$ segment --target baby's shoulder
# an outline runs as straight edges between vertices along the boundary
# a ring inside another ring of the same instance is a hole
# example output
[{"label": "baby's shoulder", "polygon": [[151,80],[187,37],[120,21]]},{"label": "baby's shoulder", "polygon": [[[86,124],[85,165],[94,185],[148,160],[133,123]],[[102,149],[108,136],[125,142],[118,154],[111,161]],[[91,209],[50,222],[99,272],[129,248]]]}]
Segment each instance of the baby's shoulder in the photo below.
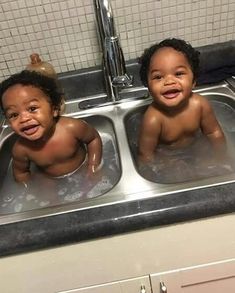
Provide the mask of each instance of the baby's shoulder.
[{"label": "baby's shoulder", "polygon": [[148,122],[149,123],[158,123],[162,120],[164,115],[162,113],[154,104],[150,104],[146,110],[144,114],[143,118],[146,123]]},{"label": "baby's shoulder", "polygon": [[193,93],[191,99],[191,100],[199,102],[202,102],[207,99],[203,96],[197,93]]},{"label": "baby's shoulder", "polygon": [[72,127],[77,125],[81,123],[81,119],[77,118],[76,118],[61,116],[57,122],[57,125],[64,127]]},{"label": "baby's shoulder", "polygon": [[202,107],[209,104],[209,101],[203,96],[197,93],[193,93],[192,97],[191,98],[191,103],[197,106]]},{"label": "baby's shoulder", "polygon": [[154,103],[151,103],[147,108],[145,112],[147,115],[155,115],[153,116],[157,115],[160,115],[161,113],[161,111],[158,105]]},{"label": "baby's shoulder", "polygon": [[57,129],[68,131],[77,131],[82,128],[86,127],[87,123],[83,120],[78,118],[67,117],[61,116],[57,123]]}]

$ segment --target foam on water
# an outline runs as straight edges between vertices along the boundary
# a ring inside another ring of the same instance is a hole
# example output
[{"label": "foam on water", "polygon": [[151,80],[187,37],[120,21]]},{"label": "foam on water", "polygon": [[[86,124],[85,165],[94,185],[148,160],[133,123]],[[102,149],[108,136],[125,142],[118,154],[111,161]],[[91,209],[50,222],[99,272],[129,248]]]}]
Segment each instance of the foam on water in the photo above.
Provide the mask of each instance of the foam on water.
[{"label": "foam on water", "polygon": [[103,144],[103,163],[101,169],[92,176],[88,176],[87,167],[87,161],[76,172],[69,176],[62,178],[49,178],[43,174],[38,172],[37,168],[33,168],[33,174],[32,179],[27,188],[21,184],[15,182],[12,175],[12,169],[10,164],[7,175],[0,193],[0,213],[3,214],[18,212],[62,204],[93,198],[105,193],[114,187],[120,177],[120,165],[117,150],[110,134],[102,133],[101,136]]},{"label": "foam on water", "polygon": [[131,116],[127,124],[127,130],[129,138],[129,142],[133,157],[138,171],[145,179],[159,183],[177,183],[184,182],[216,176],[219,176],[232,173],[235,171],[235,110],[227,104],[217,101],[211,101],[212,106],[225,134],[228,148],[228,156],[222,160],[218,160],[213,152],[211,147],[205,136],[198,132],[193,143],[188,147],[175,150],[169,149],[163,145],[158,146],[153,162],[140,166],[137,164],[138,134],[143,113],[139,112],[136,113]]}]

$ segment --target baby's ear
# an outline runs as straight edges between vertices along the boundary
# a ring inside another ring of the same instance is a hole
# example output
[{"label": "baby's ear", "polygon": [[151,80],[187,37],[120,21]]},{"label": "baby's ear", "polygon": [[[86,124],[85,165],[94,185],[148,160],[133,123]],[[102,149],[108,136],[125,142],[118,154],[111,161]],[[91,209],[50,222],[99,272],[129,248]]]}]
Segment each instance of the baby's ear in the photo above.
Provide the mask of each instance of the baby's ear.
[{"label": "baby's ear", "polygon": [[196,84],[196,81],[194,79],[192,86],[192,88],[195,88]]},{"label": "baby's ear", "polygon": [[60,112],[60,111],[59,107],[54,107],[53,110],[53,117],[55,118],[59,116]]}]

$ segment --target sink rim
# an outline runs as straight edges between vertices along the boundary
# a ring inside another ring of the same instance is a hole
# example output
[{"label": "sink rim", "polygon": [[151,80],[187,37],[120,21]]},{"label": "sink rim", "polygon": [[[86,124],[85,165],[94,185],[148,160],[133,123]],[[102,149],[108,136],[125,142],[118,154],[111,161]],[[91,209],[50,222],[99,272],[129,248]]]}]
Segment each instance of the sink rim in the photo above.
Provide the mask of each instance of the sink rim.
[{"label": "sink rim", "polygon": [[[103,106],[103,107],[89,109],[70,114],[72,113],[65,114],[65,116],[82,117],[98,115],[104,116],[110,119],[113,123],[115,129],[117,146],[119,150],[121,170],[121,177],[118,183],[108,192],[96,198],[91,199],[84,202],[77,202],[67,203],[62,205],[42,208],[18,213],[4,215],[0,215],[0,225],[16,222],[29,220],[82,210],[89,209],[136,200],[159,196],[163,196],[166,194],[177,193],[185,191],[226,184],[235,182],[235,178],[234,174],[219,176],[222,182],[212,182],[216,177],[202,179],[187,183],[163,184],[151,182],[145,179],[138,174],[133,163],[125,131],[123,131],[124,127],[124,120],[127,114],[138,107],[146,105],[151,101],[151,97],[146,99],[138,100],[129,100],[125,102]],[[235,101],[235,93],[231,90],[226,82],[224,82],[217,85],[196,88],[196,91],[202,94],[222,94],[227,96]],[[78,103],[78,100],[70,101],[68,103]],[[8,126],[3,130],[9,132]],[[127,178],[132,174],[132,178]]]}]

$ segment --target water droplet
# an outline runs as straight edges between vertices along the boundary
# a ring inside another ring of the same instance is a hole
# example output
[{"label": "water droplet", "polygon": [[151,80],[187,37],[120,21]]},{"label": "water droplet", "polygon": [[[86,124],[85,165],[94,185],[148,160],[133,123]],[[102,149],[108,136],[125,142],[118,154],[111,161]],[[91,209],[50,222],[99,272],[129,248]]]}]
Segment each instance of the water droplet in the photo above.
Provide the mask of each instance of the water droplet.
[{"label": "water droplet", "polygon": [[23,204],[19,203],[15,205],[14,210],[16,212],[20,212],[22,210],[23,206]]},{"label": "water droplet", "polygon": [[35,197],[33,194],[27,194],[26,196],[26,200],[29,201],[36,198]]},{"label": "water droplet", "polygon": [[41,206],[39,207],[44,207],[48,205],[49,205],[50,202],[48,201],[41,201],[39,205]]},{"label": "water droplet", "polygon": [[11,194],[4,196],[3,199],[4,202],[10,202],[14,199],[14,195],[12,194]]}]

